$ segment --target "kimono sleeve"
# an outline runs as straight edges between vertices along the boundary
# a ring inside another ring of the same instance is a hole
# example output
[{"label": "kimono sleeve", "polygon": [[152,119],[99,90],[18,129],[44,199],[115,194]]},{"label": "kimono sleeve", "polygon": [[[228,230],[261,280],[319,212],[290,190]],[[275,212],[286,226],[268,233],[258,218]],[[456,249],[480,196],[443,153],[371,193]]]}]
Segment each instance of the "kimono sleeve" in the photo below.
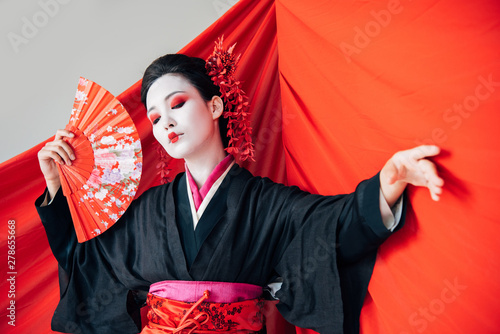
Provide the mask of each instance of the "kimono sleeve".
[{"label": "kimono sleeve", "polygon": [[46,232],[50,247],[59,265],[60,300],[53,316],[51,326],[53,330],[66,333],[137,333],[140,325],[139,307],[134,302],[133,294],[117,278],[112,268],[103,253],[97,238],[78,244],[67,202],[60,189],[49,206],[40,207],[45,194],[34,202]]},{"label": "kimono sleeve", "polygon": [[[329,196],[314,195],[301,191],[297,187],[271,186],[262,193],[261,214],[271,218],[281,238],[276,249],[277,256],[275,270],[283,279],[282,288],[275,294],[280,301],[277,307],[281,314],[290,322],[300,327],[313,329],[321,333],[357,333],[359,329],[359,315],[373,269],[378,246],[392,234],[383,224],[379,207],[379,176],[376,175],[370,179],[361,182],[353,193],[347,195]],[[404,224],[401,220],[398,229]]]},{"label": "kimono sleeve", "polygon": [[69,208],[61,189],[59,189],[50,205],[42,207],[41,205],[45,198],[47,193],[47,190],[36,200],[35,205],[47,235],[50,247],[60,267],[64,270],[68,272],[71,270],[71,265],[75,248],[77,244],[77,237],[73,225]]}]

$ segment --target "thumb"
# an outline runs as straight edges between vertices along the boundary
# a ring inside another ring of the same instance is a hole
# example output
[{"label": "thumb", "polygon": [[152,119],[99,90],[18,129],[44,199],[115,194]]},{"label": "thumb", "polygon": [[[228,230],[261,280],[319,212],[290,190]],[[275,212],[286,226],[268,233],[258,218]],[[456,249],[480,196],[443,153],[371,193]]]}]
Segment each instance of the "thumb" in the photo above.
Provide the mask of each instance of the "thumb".
[{"label": "thumb", "polygon": [[426,157],[439,155],[438,154],[440,153],[440,149],[438,146],[434,145],[421,145],[410,150],[410,157],[418,161],[419,160]]}]

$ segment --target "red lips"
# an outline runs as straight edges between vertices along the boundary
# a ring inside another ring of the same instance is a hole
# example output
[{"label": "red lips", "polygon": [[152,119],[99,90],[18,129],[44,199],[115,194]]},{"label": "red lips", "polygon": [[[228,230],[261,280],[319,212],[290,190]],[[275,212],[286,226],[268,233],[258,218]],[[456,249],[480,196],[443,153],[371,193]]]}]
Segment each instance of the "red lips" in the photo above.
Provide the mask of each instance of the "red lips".
[{"label": "red lips", "polygon": [[174,143],[178,141],[179,137],[179,135],[174,132],[172,132],[168,134],[168,137],[171,141],[171,143]]}]

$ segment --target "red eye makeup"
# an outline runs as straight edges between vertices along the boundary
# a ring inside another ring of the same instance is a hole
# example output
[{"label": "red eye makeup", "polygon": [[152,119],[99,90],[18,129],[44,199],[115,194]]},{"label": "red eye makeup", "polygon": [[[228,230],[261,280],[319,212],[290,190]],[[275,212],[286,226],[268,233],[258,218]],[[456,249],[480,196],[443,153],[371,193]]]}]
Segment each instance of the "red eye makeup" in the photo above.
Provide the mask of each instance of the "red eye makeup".
[{"label": "red eye makeup", "polygon": [[187,97],[183,95],[177,95],[171,99],[170,104],[171,109],[177,109],[182,107],[186,101],[187,99]]},{"label": "red eye makeup", "polygon": [[158,123],[160,119],[160,115],[156,114],[158,113],[151,112],[148,116],[150,120],[150,121],[152,124],[156,124]]}]

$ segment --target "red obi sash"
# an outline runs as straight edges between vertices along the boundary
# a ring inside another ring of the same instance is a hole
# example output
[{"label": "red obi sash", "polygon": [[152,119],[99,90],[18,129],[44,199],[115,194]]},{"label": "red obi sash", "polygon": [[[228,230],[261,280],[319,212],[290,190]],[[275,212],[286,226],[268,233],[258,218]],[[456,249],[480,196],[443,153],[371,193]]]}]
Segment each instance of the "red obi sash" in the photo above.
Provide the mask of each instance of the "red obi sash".
[{"label": "red obi sash", "polygon": [[[152,293],[148,294],[147,302],[150,309],[148,312],[148,323],[143,329],[141,334],[176,333],[183,334],[200,333],[228,333],[248,334],[257,332],[262,329],[264,318],[262,312],[264,302],[258,298],[242,300],[241,295],[232,297],[226,302],[220,302],[220,299],[215,302],[210,302],[210,292],[207,288],[196,302],[175,300],[158,296]],[[200,285],[203,285],[203,282],[196,282]]]}]

